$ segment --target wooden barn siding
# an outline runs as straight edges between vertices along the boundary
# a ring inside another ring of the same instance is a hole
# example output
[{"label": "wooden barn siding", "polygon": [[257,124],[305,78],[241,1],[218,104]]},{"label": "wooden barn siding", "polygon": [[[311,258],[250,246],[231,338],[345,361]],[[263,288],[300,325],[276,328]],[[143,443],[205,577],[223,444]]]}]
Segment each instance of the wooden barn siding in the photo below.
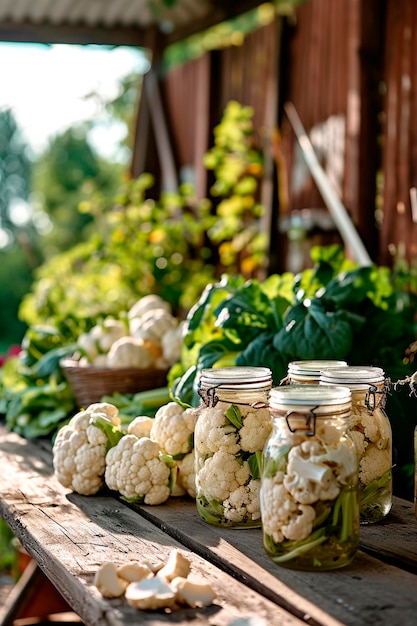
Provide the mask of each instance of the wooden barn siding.
[{"label": "wooden barn siding", "polygon": [[[242,45],[208,53],[198,59],[171,69],[164,80],[164,94],[167,112],[175,143],[179,168],[190,165],[195,168],[197,181],[204,178],[201,172],[203,154],[213,143],[213,127],[219,123],[226,105],[230,100],[235,99],[245,105],[252,106],[254,110],[254,124],[258,139],[258,147],[263,148],[265,143],[269,141],[277,119],[278,95],[278,70],[280,41],[279,37],[280,19],[247,36]],[[199,189],[202,194],[207,193],[199,184]]]},{"label": "wooden barn siding", "polygon": [[383,219],[381,229],[381,253],[382,261],[389,264],[392,258],[392,254],[404,252],[409,261],[417,262],[417,223],[413,222],[410,198],[410,188],[417,187],[417,10],[417,3],[406,0],[389,0],[387,4],[385,49],[385,82],[386,86],[383,163],[384,186],[383,197]]},{"label": "wooden barn siding", "polygon": [[[342,199],[374,261],[392,266],[394,252],[403,249],[408,260],[417,260],[417,224],[412,221],[410,187],[417,187],[417,2],[405,0],[308,0],[297,9],[295,23],[285,29],[288,45],[282,48],[278,21],[246,37],[242,46],[214,52],[171,71],[164,81],[165,96],[179,164],[194,166],[200,195],[206,194],[207,180],[202,163],[204,153],[212,143],[212,128],[218,123],[225,105],[232,97],[255,108],[254,121],[260,143],[268,155],[269,137],[287,99],[294,104],[307,132],[333,115],[343,115],[346,121]],[[290,190],[289,211],[325,206],[311,178],[306,179],[302,188]],[[295,136],[284,114],[280,126],[283,150],[290,184],[294,170]],[[378,171],[383,174],[382,211],[375,213],[376,177]],[[277,200],[270,178],[269,197],[271,205]],[[271,224],[272,237],[276,236],[277,224],[275,220]],[[284,270],[285,258],[280,258],[277,270]]]}]

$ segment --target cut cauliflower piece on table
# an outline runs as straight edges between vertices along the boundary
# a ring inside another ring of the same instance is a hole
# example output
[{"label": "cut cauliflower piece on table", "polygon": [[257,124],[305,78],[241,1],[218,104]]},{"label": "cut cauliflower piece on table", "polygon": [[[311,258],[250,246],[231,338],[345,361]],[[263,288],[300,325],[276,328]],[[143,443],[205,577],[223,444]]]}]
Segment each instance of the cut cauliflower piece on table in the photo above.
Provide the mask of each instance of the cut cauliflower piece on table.
[{"label": "cut cauliflower piece on table", "polygon": [[129,582],[118,575],[118,569],[114,563],[110,562],[105,562],[95,574],[94,584],[103,596],[107,598],[117,598],[122,596],[125,592]]},{"label": "cut cauliflower piece on table", "polygon": [[131,583],[126,587],[125,597],[127,601],[133,608],[141,610],[155,610],[173,608],[176,601],[176,593],[164,579],[155,576],[152,578],[146,578],[138,582]]},{"label": "cut cauliflower piece on table", "polygon": [[175,459],[180,459],[192,451],[194,444],[194,432],[198,414],[198,410],[194,408],[190,408],[184,409],[181,405],[173,401],[164,405],[158,409],[153,420],[150,438],[157,442],[163,452],[170,455]]},{"label": "cut cauliflower piece on table", "polygon": [[166,501],[170,495],[171,477],[172,466],[176,466],[174,461],[170,465],[162,454],[158,443],[146,437],[139,438],[132,434],[126,434],[117,445],[109,450],[106,457],[105,482],[109,489],[119,492],[125,498],[130,501],[136,501],[152,505],[160,504]]},{"label": "cut cauliflower piece on table", "polygon": [[[109,445],[113,445],[124,435],[120,428],[120,421],[117,407],[109,403],[102,403],[93,403],[70,419],[69,423],[59,430],[52,449],[54,470],[55,475],[61,484],[82,495],[94,495],[104,486],[105,458]],[[109,433],[113,432],[113,440],[111,443],[108,437],[102,429],[92,424],[93,420],[98,420],[107,427]]]}]

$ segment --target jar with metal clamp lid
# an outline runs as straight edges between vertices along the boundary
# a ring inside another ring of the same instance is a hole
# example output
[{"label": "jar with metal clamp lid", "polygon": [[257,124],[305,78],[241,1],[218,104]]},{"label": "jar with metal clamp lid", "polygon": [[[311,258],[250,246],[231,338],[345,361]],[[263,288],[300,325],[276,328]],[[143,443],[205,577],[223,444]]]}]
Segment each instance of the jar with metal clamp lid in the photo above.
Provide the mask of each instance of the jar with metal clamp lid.
[{"label": "jar with metal clamp lid", "polygon": [[353,558],[359,545],[359,510],[357,457],[353,443],[346,435],[351,409],[351,391],[343,387],[324,387],[317,385],[294,384],[272,388],[270,395],[270,410],[273,421],[273,429],[264,451],[260,498],[264,546],[267,553],[274,562],[285,567],[302,570],[329,570],[346,566]]},{"label": "jar with metal clamp lid", "polygon": [[351,390],[352,398],[352,413],[349,434],[353,441],[357,452],[359,467],[360,507],[360,523],[367,523],[378,522],[388,514],[392,506],[392,431],[389,419],[384,410],[388,383],[382,368],[370,366],[349,366],[338,370],[323,370],[320,385],[345,385]]},{"label": "jar with metal clamp lid", "polygon": [[320,380],[320,374],[323,369],[340,368],[347,365],[347,362],[342,360],[335,360],[317,359],[315,360],[305,360],[291,361],[288,365],[287,377],[281,382],[284,384],[291,384],[295,383],[306,384],[319,384]]},{"label": "jar with metal clamp lid", "polygon": [[260,475],[263,448],[270,434],[272,426],[268,405],[269,394],[272,384],[272,373],[267,367],[223,367],[203,370],[199,383],[199,393],[201,400],[194,436],[194,445],[196,480],[196,503],[200,516],[207,522],[218,526],[240,528],[260,526],[261,522],[259,499]]}]

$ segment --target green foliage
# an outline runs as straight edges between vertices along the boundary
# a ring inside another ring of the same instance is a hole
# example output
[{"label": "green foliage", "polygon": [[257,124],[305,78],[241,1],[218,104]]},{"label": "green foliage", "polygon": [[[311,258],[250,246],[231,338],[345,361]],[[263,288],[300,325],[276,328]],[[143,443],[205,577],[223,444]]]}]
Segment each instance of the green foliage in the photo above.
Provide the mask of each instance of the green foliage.
[{"label": "green foliage", "polygon": [[18,356],[8,359],[2,369],[2,385],[0,397],[0,413],[5,416],[5,420],[9,429],[29,439],[50,435],[59,427],[68,421],[69,414],[75,410],[75,400],[72,390],[65,379],[59,366],[60,359],[74,352],[75,344],[67,341],[57,328],[44,326],[40,327],[31,326],[27,331],[22,342],[23,350]]},{"label": "green foliage", "polygon": [[[259,230],[259,218],[263,210],[256,201],[262,169],[259,153],[253,149],[252,109],[232,101],[226,108],[222,121],[215,130],[215,145],[207,155],[208,167],[213,169],[216,179],[214,190],[220,201],[214,211],[210,199],[198,200],[191,185],[182,185],[176,193],[162,193],[157,201],[148,197],[153,181],[152,175],[144,174],[135,180],[125,180],[111,204],[94,188],[88,199],[80,203],[80,213],[89,217],[94,225],[90,238],[47,262],[38,270],[32,292],[25,297],[20,308],[20,319],[27,324],[50,324],[61,327],[65,320],[78,320],[79,334],[101,316],[114,315],[128,308],[138,298],[149,293],[157,293],[170,302],[176,312],[187,312],[200,296],[204,288],[225,270],[248,277],[255,275],[265,260],[265,250]],[[235,205],[234,212],[230,212],[230,203]]]},{"label": "green foliage", "polygon": [[16,224],[10,211],[12,200],[17,199],[27,200],[29,194],[31,171],[31,164],[28,147],[25,144],[20,130],[10,109],[0,111],[0,219],[1,227],[12,232],[16,231]]},{"label": "green foliage", "polygon": [[153,182],[152,176],[142,175],[139,179],[126,181],[117,195],[115,204],[110,208],[104,207],[93,198],[90,203],[84,202],[81,208],[94,219],[96,225],[94,233],[89,240],[54,258],[38,270],[36,282],[31,293],[26,296],[20,310],[20,316],[28,325],[46,323],[61,326],[69,319],[78,320],[78,334],[93,324],[100,316],[115,315],[129,308],[140,296],[156,292],[172,304],[174,310],[188,309],[214,275],[213,267],[207,262],[210,252],[205,245],[205,233],[212,223],[208,203],[195,201],[188,186],[181,187],[178,194],[164,193],[158,202],[145,197]]},{"label": "green foliage", "polygon": [[[0,262],[2,270],[0,273],[0,352],[5,353],[10,346],[21,342],[23,336],[27,328],[26,324],[18,318],[18,311],[22,297],[30,289],[33,278],[32,269],[24,252],[17,242],[15,242],[5,249],[0,250]],[[12,281],[10,277],[14,277]]]},{"label": "green foliage", "polygon": [[[295,8],[307,0],[274,0],[270,2],[265,2],[253,9],[242,13],[233,18],[217,24],[202,32],[199,32],[168,47],[164,56],[164,64],[167,69],[176,65],[181,64],[198,57],[208,51],[230,47],[242,44],[245,37],[252,32],[273,21],[277,15],[293,15]],[[165,0],[166,4],[175,0]]]},{"label": "green foliage", "polygon": [[17,578],[18,554],[14,535],[4,520],[0,517],[0,575],[5,572],[9,573],[15,578]]},{"label": "green foliage", "polygon": [[[316,265],[296,276],[291,274],[273,275],[263,282],[256,279],[244,281],[242,277],[223,276],[221,280],[208,286],[199,301],[190,311],[187,320],[181,360],[169,373],[169,385],[174,396],[184,403],[196,405],[199,400],[197,386],[202,368],[227,365],[269,366],[272,371],[274,384],[278,385],[287,374],[288,363],[293,360],[314,359],[342,359],[353,365],[379,365],[394,382],[413,373],[413,362],[406,356],[407,348],[417,337],[417,294],[404,288],[404,281],[397,282],[394,272],[382,267],[353,267],[351,262],[342,261],[339,246],[313,248]],[[387,413],[391,417],[395,444],[401,463],[401,471],[412,459],[412,434],[415,424],[415,398],[410,398],[408,392],[401,388],[401,399],[398,392],[390,394],[387,403]]]},{"label": "green foliage", "polygon": [[120,183],[122,174],[122,166],[112,163],[107,163],[99,157],[89,143],[88,138],[89,124],[72,127],[52,140],[48,148],[36,164],[33,181],[33,191],[40,200],[42,212],[47,214],[52,227],[50,231],[43,234],[43,249],[45,258],[50,258],[58,253],[71,248],[78,242],[88,237],[88,226],[93,227],[93,222],[89,214],[78,210],[79,204],[87,194],[91,195],[99,189],[101,197],[109,201]]},{"label": "green foliage", "polygon": [[218,246],[218,253],[221,270],[230,273],[240,273],[246,277],[254,276],[265,263],[268,238],[260,229],[260,221],[265,209],[258,201],[260,184],[263,174],[262,158],[260,152],[254,147],[253,108],[240,105],[237,101],[230,101],[226,107],[221,122],[214,130],[214,146],[206,154],[204,160],[205,167],[214,172],[215,181],[210,191],[212,196],[219,199],[216,206],[216,220],[208,233],[211,241]]}]

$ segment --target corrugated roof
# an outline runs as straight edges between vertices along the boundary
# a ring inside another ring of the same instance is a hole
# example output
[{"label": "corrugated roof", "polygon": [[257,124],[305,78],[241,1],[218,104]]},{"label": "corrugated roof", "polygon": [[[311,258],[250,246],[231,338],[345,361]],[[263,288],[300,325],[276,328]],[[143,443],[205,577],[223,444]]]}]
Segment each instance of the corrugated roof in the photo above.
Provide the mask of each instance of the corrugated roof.
[{"label": "corrugated roof", "polygon": [[252,8],[262,3],[255,0],[178,0],[168,3],[163,0],[0,0],[0,41],[16,41],[62,43],[103,43],[129,45],[145,45],[148,31],[154,28],[158,31],[167,43],[180,39]]}]

